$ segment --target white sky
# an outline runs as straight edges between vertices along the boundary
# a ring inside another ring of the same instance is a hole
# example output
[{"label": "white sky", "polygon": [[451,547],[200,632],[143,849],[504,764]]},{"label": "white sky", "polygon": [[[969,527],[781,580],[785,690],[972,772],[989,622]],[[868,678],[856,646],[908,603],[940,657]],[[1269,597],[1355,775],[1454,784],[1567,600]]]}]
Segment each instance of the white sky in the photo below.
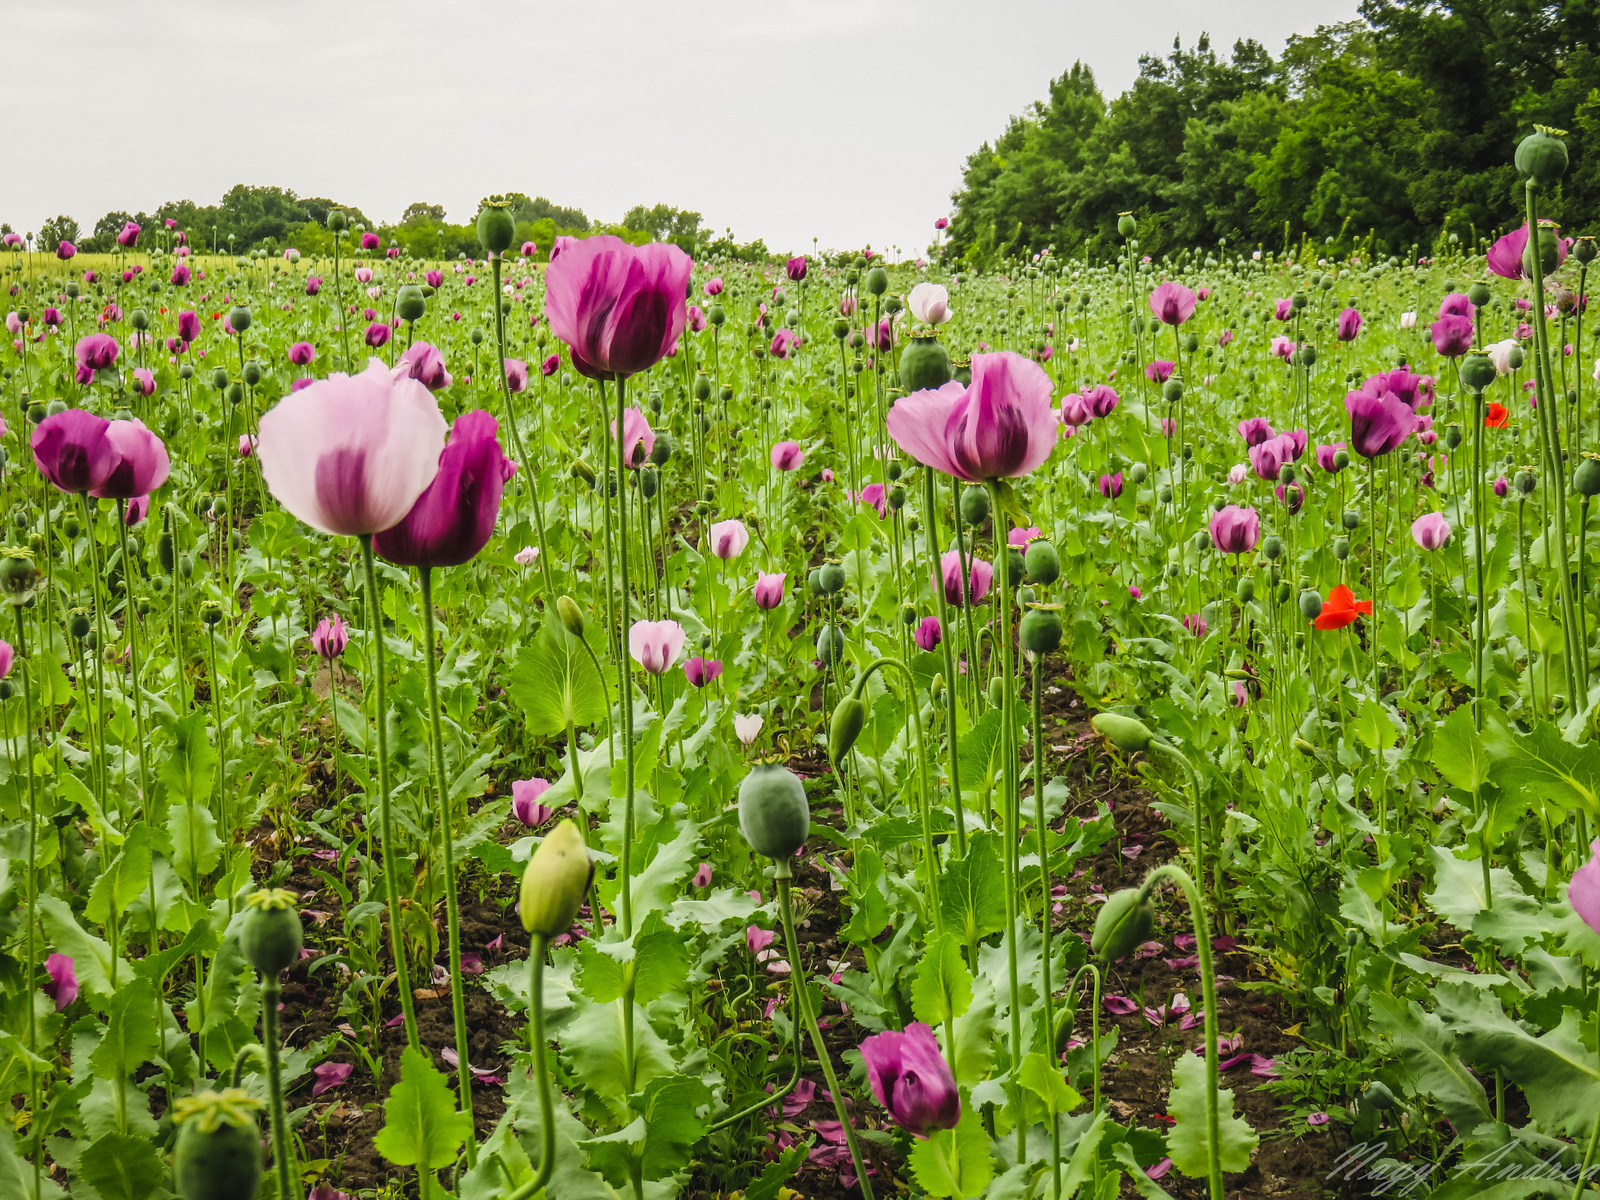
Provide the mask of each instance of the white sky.
[{"label": "white sky", "polygon": [[612,221],[637,202],[701,210],[707,224],[779,250],[894,245],[911,252],[928,243],[933,218],[946,212],[966,155],[1047,90],[1048,81],[1083,58],[1109,98],[1133,82],[1140,52],[1166,54],[1176,33],[1189,45],[1204,30],[1221,50],[1250,35],[1277,55],[1288,35],[1354,16],[1357,0],[755,0],[582,0],[561,5],[497,0],[0,0],[7,49],[0,70],[0,110],[7,114],[0,217],[25,232],[63,211],[88,228],[108,209],[149,210],[171,198],[214,204],[233,183],[272,184],[358,206],[376,220],[395,220],[412,200],[444,204],[452,221],[467,221],[488,192],[522,190]]}]

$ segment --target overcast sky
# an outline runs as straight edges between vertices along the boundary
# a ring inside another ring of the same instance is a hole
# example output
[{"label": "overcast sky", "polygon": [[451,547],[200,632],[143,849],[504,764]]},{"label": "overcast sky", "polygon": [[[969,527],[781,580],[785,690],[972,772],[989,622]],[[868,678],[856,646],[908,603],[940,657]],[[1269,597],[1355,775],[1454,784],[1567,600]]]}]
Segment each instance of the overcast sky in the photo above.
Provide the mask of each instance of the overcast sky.
[{"label": "overcast sky", "polygon": [[966,154],[995,136],[1077,58],[1088,62],[1108,97],[1132,83],[1140,52],[1166,53],[1177,34],[1189,45],[1203,31],[1222,49],[1249,35],[1277,54],[1288,35],[1354,16],[1356,0],[583,0],[559,5],[491,0],[0,0],[7,50],[0,71],[0,111],[7,113],[0,218],[27,232],[62,211],[89,227],[108,209],[148,210],[171,198],[212,204],[234,183],[272,184],[358,206],[375,220],[395,220],[412,200],[444,204],[452,221],[470,220],[482,195],[517,189],[615,221],[632,204],[661,202],[702,212],[707,225],[784,250],[898,245],[905,252],[925,246],[934,217],[947,212]]}]

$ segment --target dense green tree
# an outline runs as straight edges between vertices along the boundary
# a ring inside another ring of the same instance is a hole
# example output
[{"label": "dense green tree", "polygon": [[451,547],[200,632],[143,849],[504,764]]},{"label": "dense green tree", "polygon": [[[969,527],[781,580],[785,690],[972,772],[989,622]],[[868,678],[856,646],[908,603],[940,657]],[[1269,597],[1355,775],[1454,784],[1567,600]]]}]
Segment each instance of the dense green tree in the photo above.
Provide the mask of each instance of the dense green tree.
[{"label": "dense green tree", "polygon": [[700,244],[710,235],[702,226],[702,216],[700,212],[683,210],[664,204],[657,204],[652,207],[635,206],[624,215],[621,224],[629,230],[650,233],[652,240],[671,242],[693,255]]},{"label": "dense green tree", "polygon": [[68,241],[76,245],[80,232],[79,222],[67,215],[60,215],[44,222],[39,231],[38,242],[41,249],[48,252],[54,252],[62,241]]}]

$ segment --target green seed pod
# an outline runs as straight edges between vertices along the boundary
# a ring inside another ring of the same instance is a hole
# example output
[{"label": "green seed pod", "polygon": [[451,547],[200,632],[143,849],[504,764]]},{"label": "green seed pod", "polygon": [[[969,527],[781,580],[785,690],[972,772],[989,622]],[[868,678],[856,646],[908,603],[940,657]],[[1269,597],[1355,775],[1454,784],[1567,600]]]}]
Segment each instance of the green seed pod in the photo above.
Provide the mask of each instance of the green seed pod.
[{"label": "green seed pod", "polygon": [[515,234],[515,224],[510,212],[510,202],[500,195],[494,195],[482,202],[476,221],[476,231],[480,245],[491,254],[503,254],[512,244]]},{"label": "green seed pod", "polygon": [[960,498],[960,514],[963,521],[969,525],[978,526],[988,517],[990,507],[988,490],[980,484],[970,484],[962,492]]},{"label": "green seed pod", "polygon": [[641,495],[646,499],[653,499],[659,489],[659,474],[653,465],[646,464],[638,473],[638,485]]},{"label": "green seed pod", "polygon": [[906,627],[911,627],[917,624],[917,612],[916,607],[908,603],[902,605],[900,611],[900,620],[902,625]]},{"label": "green seed pod", "polygon": [[1255,592],[1255,582],[1252,576],[1243,576],[1238,581],[1236,587],[1236,593],[1238,600],[1242,603],[1248,603],[1254,600]]},{"label": "green seed pod", "polygon": [[950,381],[952,370],[948,352],[935,337],[912,338],[901,350],[898,373],[900,385],[907,393],[928,389],[935,389]]},{"label": "green seed pod", "polygon": [[786,860],[803,846],[809,833],[809,805],[803,785],[798,777],[778,763],[764,763],[754,766],[741,782],[738,794],[739,824],[746,841],[758,853],[777,860]]},{"label": "green seed pod", "polygon": [[1336,559],[1340,561],[1346,560],[1350,552],[1350,543],[1348,538],[1342,537],[1336,537],[1332,544],[1332,549]]},{"label": "green seed pod", "polygon": [[1004,681],[998,676],[990,680],[987,689],[987,695],[990,706],[996,708],[1002,707],[1004,700]]},{"label": "green seed pod", "polygon": [[890,508],[896,511],[901,510],[906,502],[907,494],[904,486],[896,483],[889,491],[887,498]]},{"label": "green seed pod", "polygon": [[223,614],[220,602],[215,600],[204,600],[199,607],[200,618],[205,625],[213,628],[221,622]]},{"label": "green seed pod", "polygon": [[142,332],[148,330],[149,326],[149,319],[147,314],[141,309],[134,309],[129,315],[128,321],[131,327]]},{"label": "green seed pod", "polygon": [[1536,478],[1531,471],[1525,469],[1517,471],[1513,479],[1513,485],[1518,493],[1524,496],[1530,495],[1536,489]]},{"label": "green seed pod", "polygon": [[76,513],[68,513],[62,521],[62,533],[68,541],[76,539],[81,531],[81,524]]},{"label": "green seed pod", "polygon": [[240,1089],[229,1088],[221,1092],[207,1091],[177,1099],[173,1119],[178,1129],[173,1156],[173,1173],[180,1200],[253,1200],[259,1191],[262,1174],[262,1135],[256,1114],[263,1104]]},{"label": "green seed pod", "polygon": [[1170,404],[1174,404],[1181,400],[1184,393],[1184,386],[1181,379],[1174,377],[1168,379],[1163,385],[1162,394],[1165,401]]},{"label": "green seed pod", "polygon": [[217,367],[212,370],[211,381],[213,388],[218,391],[222,391],[228,387],[230,380],[228,372],[225,367]]},{"label": "green seed pod", "polygon": [[1008,582],[1013,586],[1017,585],[1022,579],[1025,571],[1025,559],[1021,550],[1013,546],[1008,546],[1006,551],[1008,568]]},{"label": "green seed pod", "polygon": [[1573,474],[1573,487],[1581,496],[1592,497],[1600,493],[1600,455],[1590,452],[1584,452],[1580,462]]},{"label": "green seed pod", "polygon": [[822,584],[821,567],[810,569],[807,576],[807,588],[814,595],[825,595]]},{"label": "green seed pod", "polygon": [[1542,273],[1548,275],[1556,269],[1560,261],[1559,244],[1559,230],[1554,223],[1540,220],[1536,239],[1530,239],[1524,249],[1523,258],[1524,269],[1531,277],[1533,268],[1533,256],[1536,246]]},{"label": "green seed pod", "polygon": [[830,760],[836,769],[853,746],[864,725],[866,710],[864,703],[853,693],[843,697],[835,708],[830,725],[828,741],[828,751]]},{"label": "green seed pod", "polygon": [[1128,476],[1132,483],[1137,484],[1142,484],[1148,478],[1148,469],[1145,463],[1139,462],[1133,464],[1128,470]]},{"label": "green seed pod", "polygon": [[1492,298],[1491,288],[1484,281],[1477,281],[1470,286],[1467,292],[1469,301],[1476,307],[1482,307],[1489,303]]},{"label": "green seed pod", "polygon": [[295,893],[280,888],[256,890],[246,899],[247,911],[240,928],[239,943],[245,958],[265,978],[275,977],[298,959],[303,939],[303,932],[297,909]]},{"label": "green seed pod", "polygon": [[1290,585],[1287,581],[1282,581],[1277,583],[1274,589],[1274,597],[1277,604],[1283,604],[1287,602],[1292,594],[1292,589]]},{"label": "green seed pod", "polygon": [[1581,236],[1576,239],[1569,254],[1579,263],[1585,265],[1595,260],[1597,250],[1595,238],[1591,236]]},{"label": "green seed pod", "polygon": [[1308,621],[1315,620],[1321,613],[1323,606],[1323,600],[1319,593],[1313,590],[1307,590],[1302,592],[1299,598],[1299,606],[1303,617]]},{"label": "green seed pod", "polygon": [[875,266],[866,272],[864,283],[864,290],[873,296],[880,296],[887,292],[888,286],[888,277],[884,268],[880,266]]},{"label": "green seed pod", "polygon": [[184,363],[179,366],[178,373],[181,380],[186,381],[191,380],[194,374],[194,369],[192,365],[188,363]]},{"label": "green seed pod", "polygon": [[347,214],[342,210],[334,208],[328,211],[326,222],[326,227],[329,231],[337,233],[345,231],[349,223]]},{"label": "green seed pod", "polygon": [[843,656],[845,645],[845,637],[838,625],[826,624],[819,633],[816,642],[816,656],[820,662],[829,667],[836,666]]},{"label": "green seed pod", "polygon": [[1518,172],[1542,185],[1552,184],[1559,181],[1567,171],[1569,159],[1567,147],[1561,138],[1565,136],[1564,131],[1536,124],[1533,131],[1518,144],[1514,157],[1514,163]]},{"label": "green seed pod", "polygon": [[1344,449],[1339,449],[1334,456],[1334,465],[1337,470],[1342,470],[1348,467],[1351,461],[1348,451]]},{"label": "green seed pod", "polygon": [[1380,1081],[1374,1081],[1369,1087],[1362,1092],[1359,1099],[1362,1105],[1378,1111],[1388,1111],[1397,1107],[1398,1102],[1392,1091]]},{"label": "green seed pod", "polygon": [[692,390],[694,398],[703,402],[710,398],[712,386],[711,380],[704,372],[700,372],[695,379]]},{"label": "green seed pod", "polygon": [[262,366],[259,362],[253,360],[246,363],[242,369],[242,376],[244,384],[254,387],[259,385],[264,374]]},{"label": "green seed pod", "polygon": [[1462,382],[1474,392],[1480,392],[1494,383],[1497,377],[1497,372],[1491,360],[1483,353],[1471,353],[1462,359],[1459,370]]},{"label": "green seed pod", "polygon": [[1281,539],[1276,535],[1270,535],[1262,540],[1261,551],[1264,557],[1269,561],[1275,561],[1283,555],[1284,547]]},{"label": "green seed pod", "polygon": [[1059,648],[1063,632],[1059,605],[1030,604],[1020,623],[1020,639],[1024,648],[1037,655],[1052,653]]},{"label": "green seed pod", "polygon": [[1131,212],[1124,212],[1118,215],[1117,230],[1119,235],[1126,239],[1134,237],[1137,232],[1137,222]]},{"label": "green seed pod", "polygon": [[252,315],[250,309],[243,305],[236,305],[230,309],[226,319],[228,326],[237,334],[241,334],[249,328],[252,322]]},{"label": "green seed pod", "polygon": [[1029,544],[1024,556],[1024,563],[1027,576],[1034,583],[1045,586],[1052,584],[1059,578],[1061,569],[1059,555],[1051,543],[1038,538]]},{"label": "green seed pod", "polygon": [[412,322],[422,318],[426,311],[426,299],[420,287],[414,284],[406,284],[400,288],[396,298],[396,313],[401,319]]},{"label": "green seed pod", "polygon": [[20,607],[32,599],[41,573],[26,550],[14,546],[0,550],[0,590],[11,604]]},{"label": "green seed pod", "polygon": [[1158,503],[1164,506],[1172,503],[1174,494],[1172,488],[1168,485],[1163,484],[1158,491],[1157,496]]},{"label": "green seed pod", "polygon": [[844,589],[846,582],[846,573],[841,563],[835,560],[829,560],[820,567],[819,581],[823,594],[830,595],[836,594]]},{"label": "green seed pod", "polygon": [[75,607],[68,612],[68,630],[71,637],[80,641],[87,637],[92,627],[90,612],[84,607]]},{"label": "green seed pod", "polygon": [[574,637],[582,640],[584,636],[584,619],[581,611],[573,599],[569,596],[563,595],[558,599],[557,604],[558,615],[566,631]]},{"label": "green seed pod", "polygon": [[1154,904],[1137,888],[1128,888],[1117,892],[1103,905],[1097,917],[1090,940],[1091,950],[1105,960],[1112,961],[1126,957],[1150,937],[1155,921]]},{"label": "green seed pod", "polygon": [[583,835],[571,818],[563,820],[543,839],[530,858],[522,879],[519,897],[519,916],[526,932],[550,938],[568,932],[577,916],[593,874],[593,865]]},{"label": "green seed pod", "polygon": [[1362,522],[1361,514],[1356,510],[1347,510],[1342,514],[1341,521],[1342,527],[1348,531],[1353,531],[1357,529],[1361,526]]},{"label": "green seed pod", "polygon": [[1150,729],[1137,719],[1110,712],[1100,712],[1091,719],[1091,724],[1115,746],[1127,752],[1138,752],[1147,749],[1155,737]]},{"label": "green seed pod", "polygon": [[656,434],[656,440],[648,462],[657,467],[665,465],[670,459],[675,450],[675,443],[669,432],[661,431]]}]

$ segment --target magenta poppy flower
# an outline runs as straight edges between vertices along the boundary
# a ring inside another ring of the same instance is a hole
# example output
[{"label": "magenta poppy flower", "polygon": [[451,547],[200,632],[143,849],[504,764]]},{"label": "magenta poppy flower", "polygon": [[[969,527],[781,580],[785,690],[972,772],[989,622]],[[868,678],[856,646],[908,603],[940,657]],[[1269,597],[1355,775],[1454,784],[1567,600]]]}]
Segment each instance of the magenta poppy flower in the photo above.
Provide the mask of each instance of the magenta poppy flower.
[{"label": "magenta poppy flower", "polygon": [[1020,548],[1026,548],[1032,541],[1044,538],[1043,532],[1038,526],[1013,528],[1008,535],[1007,542],[1009,546]]},{"label": "magenta poppy flower", "polygon": [[924,465],[970,483],[1029,474],[1048,459],[1059,436],[1049,377],[1039,365],[1013,352],[975,354],[971,360],[972,384],[964,389],[954,380],[938,389],[915,392],[896,401],[887,418],[887,430],[901,448]]},{"label": "magenta poppy flower", "polygon": [[1470,318],[1475,315],[1475,307],[1465,293],[1455,292],[1445,295],[1441,301],[1438,311],[1438,317],[1451,316],[1462,316]]},{"label": "magenta poppy flower", "polygon": [[686,323],[686,290],[693,263],[687,254],[674,245],[657,243],[635,248],[608,234],[582,239],[553,260],[546,274],[546,312],[552,329],[571,349],[574,368],[588,377],[607,379],[647,370],[674,349]]},{"label": "magenta poppy flower", "polygon": [[852,497],[853,503],[873,506],[881,519],[886,518],[888,509],[887,497],[884,485],[881,482],[867,485]]},{"label": "magenta poppy flower", "polygon": [[423,385],[374,361],[358,376],[337,373],[292,392],[260,418],[257,454],[269,489],[290,513],[311,527],[327,534],[353,536],[382,532],[403,520],[438,472],[448,427],[433,397]]},{"label": "magenta poppy flower", "polygon": [[192,343],[200,337],[201,323],[197,313],[191,310],[186,310],[179,313],[177,320],[178,336],[186,343]]},{"label": "magenta poppy flower", "polygon": [[141,230],[140,225],[128,220],[116,236],[116,243],[125,248],[131,248],[135,246]]},{"label": "magenta poppy flower", "polygon": [[686,328],[693,333],[702,332],[709,326],[704,312],[699,306],[691,304],[687,307]]},{"label": "magenta poppy flower", "polygon": [[548,377],[554,374],[557,369],[559,369],[560,361],[559,355],[553,353],[544,359],[540,366],[541,376]]},{"label": "magenta poppy flower", "polygon": [[791,440],[785,440],[774,445],[770,454],[771,463],[776,469],[787,472],[798,469],[805,462],[805,455],[798,442]]},{"label": "magenta poppy flower", "polygon": [[1279,336],[1272,339],[1270,346],[1270,351],[1274,357],[1278,357],[1286,361],[1292,356],[1297,348],[1297,343],[1286,337]]},{"label": "magenta poppy flower", "polygon": [[191,280],[191,271],[188,265],[180,262],[173,269],[170,276],[170,283],[175,286],[187,286]]},{"label": "magenta poppy flower", "polygon": [[391,330],[387,324],[380,322],[373,322],[367,329],[365,333],[365,341],[368,346],[375,349],[383,347],[390,340]]},{"label": "magenta poppy flower", "polygon": [[1170,361],[1157,359],[1147,364],[1144,370],[1146,377],[1158,385],[1164,384],[1174,374],[1175,364]]},{"label": "magenta poppy flower", "polygon": [[1212,515],[1208,527],[1214,545],[1220,552],[1228,554],[1245,554],[1254,551],[1260,539],[1259,515],[1253,508],[1228,505]]},{"label": "magenta poppy flower", "polygon": [[1083,396],[1075,392],[1064,397],[1061,403],[1060,416],[1063,424],[1074,429],[1093,420],[1093,414]]},{"label": "magenta poppy flower", "polygon": [[1103,497],[1114,501],[1120,497],[1123,489],[1123,475],[1120,471],[1113,474],[1103,474],[1098,477],[1098,489]]},{"label": "magenta poppy flower", "polygon": [[330,661],[344,653],[349,641],[348,629],[340,616],[336,614],[331,619],[323,618],[317,625],[310,638],[313,651],[320,657]]},{"label": "magenta poppy flower", "polygon": [[1319,444],[1316,449],[1315,457],[1318,467],[1325,472],[1335,475],[1340,469],[1334,458],[1338,452],[1346,448],[1344,442],[1336,442],[1329,444]]},{"label": "magenta poppy flower", "polygon": [[1429,551],[1435,551],[1446,545],[1452,529],[1441,512],[1428,512],[1417,518],[1411,525],[1411,534],[1419,548]]},{"label": "magenta poppy flower", "polygon": [[1338,316],[1336,324],[1336,332],[1338,340],[1346,342],[1353,341],[1358,334],[1363,324],[1363,317],[1356,308],[1345,308]]},{"label": "magenta poppy flower", "polygon": [[1575,913],[1596,933],[1600,933],[1600,837],[1591,844],[1592,858],[1575,871],[1568,885],[1567,898]]},{"label": "magenta poppy flower", "polygon": [[430,287],[437,289],[442,286],[444,279],[443,273],[439,270],[433,269],[425,272],[424,277],[426,284]]},{"label": "magenta poppy flower", "polygon": [[10,643],[0,640],[0,680],[8,677],[14,664],[15,651]]},{"label": "magenta poppy flower", "polygon": [[76,255],[77,249],[74,244],[69,241],[63,240],[58,245],[56,251],[56,255],[58,259],[64,261],[69,260]]},{"label": "magenta poppy flower", "polygon": [[949,227],[949,218],[941,216],[935,220],[934,225],[935,229],[941,231]]},{"label": "magenta poppy flower", "polygon": [[1275,431],[1267,419],[1263,417],[1254,417],[1239,421],[1237,430],[1247,447],[1255,447],[1277,436]]},{"label": "magenta poppy flower", "polygon": [[410,377],[421,383],[431,391],[437,391],[450,387],[453,380],[446,368],[443,356],[440,350],[432,344],[424,342],[413,342],[402,355],[395,367],[406,367]]},{"label": "magenta poppy flower", "polygon": [[865,327],[862,331],[868,347],[879,353],[887,353],[893,349],[893,342],[892,324],[889,318],[883,318],[879,322],[874,333],[874,327]]},{"label": "magenta poppy flower", "polygon": [[942,630],[938,617],[930,615],[924,618],[914,630],[913,637],[919,648],[926,652],[931,652],[942,642]]},{"label": "magenta poppy flower", "polygon": [[1413,373],[1402,366],[1389,371],[1375,374],[1364,381],[1360,390],[1369,395],[1376,397],[1390,392],[1414,411],[1431,403],[1434,381],[1432,377]]},{"label": "magenta poppy flower", "polygon": [[1509,488],[1509,482],[1506,476],[1502,473],[1493,483],[1492,488],[1497,498],[1503,498],[1508,494]]},{"label": "magenta poppy flower", "polygon": [[354,1070],[354,1066],[350,1064],[324,1062],[313,1068],[314,1082],[312,1089],[313,1099],[336,1087],[342,1086],[349,1078]]},{"label": "magenta poppy flower", "polygon": [[319,294],[320,288],[323,282],[323,277],[312,275],[306,279],[304,290],[307,296],[315,296]]},{"label": "magenta poppy flower", "polygon": [[692,886],[701,889],[710,887],[714,879],[714,871],[709,863],[701,862],[692,880]]},{"label": "magenta poppy flower", "polygon": [[806,278],[808,271],[808,263],[804,255],[789,257],[786,262],[786,272],[789,279],[794,282],[801,282]]},{"label": "magenta poppy flower", "polygon": [[1198,299],[1195,293],[1183,285],[1171,281],[1160,284],[1153,290],[1148,299],[1150,309],[1161,322],[1170,326],[1180,326],[1194,314]]},{"label": "magenta poppy flower", "polygon": [[[940,560],[941,578],[938,582],[943,588],[947,603],[954,605],[962,605],[964,601],[961,580],[961,557],[958,551],[952,550],[945,553]],[[973,556],[969,556],[968,590],[967,603],[977,604],[983,601],[992,588],[994,572],[991,564]]]},{"label": "magenta poppy flower", "polygon": [[1275,319],[1279,321],[1288,321],[1293,313],[1293,304],[1291,298],[1279,298],[1275,300],[1274,313]]},{"label": "magenta poppy flower", "polygon": [[753,589],[753,596],[756,606],[762,610],[771,610],[783,602],[787,573],[759,573]]},{"label": "magenta poppy flower", "polygon": [[287,354],[290,362],[294,365],[303,367],[312,362],[315,357],[314,347],[308,342],[296,342],[289,347]]},{"label": "magenta poppy flower", "polygon": [[112,466],[103,479],[89,491],[96,497],[128,500],[147,495],[165,482],[170,472],[170,461],[163,440],[136,419],[111,421],[105,429],[104,435],[115,456]]},{"label": "magenta poppy flower", "polygon": [[79,339],[74,349],[74,354],[80,370],[92,372],[110,368],[116,361],[120,352],[120,346],[110,335],[103,333],[94,333]]},{"label": "magenta poppy flower", "polygon": [[148,397],[156,392],[156,380],[153,372],[146,368],[135,368],[132,372],[133,380],[131,387],[135,393]]},{"label": "magenta poppy flower", "polygon": [[1470,317],[1447,315],[1436,320],[1430,327],[1430,332],[1436,352],[1446,357],[1459,357],[1472,348],[1475,335],[1474,323]]},{"label": "magenta poppy flower", "polygon": [[687,680],[691,686],[697,689],[702,688],[720,676],[723,666],[721,661],[697,656],[685,661],[684,668]]},{"label": "magenta poppy flower", "polygon": [[1390,453],[1406,440],[1415,429],[1415,413],[1391,391],[1373,395],[1365,389],[1347,393],[1346,407],[1352,421],[1351,447],[1365,458],[1374,458]]},{"label": "magenta poppy flower", "polygon": [[720,295],[724,288],[724,282],[720,276],[708,280],[703,286],[703,293],[708,297],[714,297]]},{"label": "magenta poppy flower", "polygon": [[[1529,234],[1528,224],[1524,223],[1516,229],[1497,240],[1490,248],[1486,256],[1486,264],[1491,272],[1501,277],[1511,279],[1524,279],[1530,277],[1525,267],[1525,256]],[[1567,239],[1557,238],[1557,266],[1564,262],[1568,249]]]},{"label": "magenta poppy flower", "polygon": [[657,621],[636,621],[629,631],[629,655],[648,672],[658,676],[665,673],[676,661],[683,648],[687,633],[678,622],[670,620]]},{"label": "magenta poppy flower", "polygon": [[373,548],[390,562],[403,566],[442,567],[462,565],[477,555],[487,543],[497,520],[505,482],[511,477],[510,464],[497,440],[498,420],[485,410],[473,410],[458,417],[451,430],[450,438],[438,460],[436,474],[400,522],[374,536]]},{"label": "magenta poppy flower", "polygon": [[[624,410],[623,438],[624,462],[629,469],[638,469],[648,460],[653,452],[656,438],[644,412],[639,407],[631,407]],[[617,435],[615,419],[611,423],[611,435],[614,439]]]},{"label": "magenta poppy flower", "polygon": [[1182,626],[1197,638],[1204,638],[1208,631],[1208,624],[1202,613],[1186,614],[1181,620]]},{"label": "magenta poppy flower", "polygon": [[62,324],[64,319],[59,310],[53,306],[47,306],[43,311],[41,315],[41,319],[44,325],[48,327],[56,327]]},{"label": "magenta poppy flower", "polygon": [[1103,419],[1116,409],[1120,401],[1119,394],[1107,384],[1099,384],[1086,390],[1084,394],[1084,399],[1093,417]]},{"label": "magenta poppy flower", "polygon": [[958,1124],[961,1113],[960,1093],[931,1028],[922,1022],[913,1022],[902,1032],[887,1030],[863,1040],[860,1049],[874,1096],[900,1126],[920,1138],[940,1129],[952,1129]]},{"label": "magenta poppy flower", "polygon": [[775,359],[786,360],[792,351],[801,344],[802,338],[795,332],[786,328],[781,328],[774,334],[768,350]]},{"label": "magenta poppy flower", "polygon": [[1217,344],[1219,348],[1225,348],[1234,340],[1235,334],[1232,329],[1224,329],[1218,337]]},{"label": "magenta poppy flower", "polygon": [[364,251],[377,250],[380,246],[380,240],[377,234],[373,232],[366,232],[361,235],[360,242],[360,248]]},{"label": "magenta poppy flower", "polygon": [[539,802],[543,794],[553,786],[550,782],[541,778],[512,781],[512,813],[521,823],[531,828],[536,828],[547,823],[553,815],[553,810]]},{"label": "magenta poppy flower", "polygon": [[1249,448],[1248,454],[1252,466],[1259,478],[1272,483],[1278,479],[1284,463],[1291,460],[1292,441],[1282,436],[1276,436]]},{"label": "magenta poppy flower", "polygon": [[53,953],[46,958],[44,965],[49,981],[41,989],[54,1003],[56,1012],[60,1012],[72,1004],[79,994],[79,986],[75,971],[73,958],[65,954]]},{"label": "magenta poppy flower", "polygon": [[526,389],[529,376],[528,367],[524,360],[508,358],[505,361],[505,372],[508,389],[512,394],[519,394]]},{"label": "magenta poppy flower", "polygon": [[105,434],[111,422],[80,409],[69,409],[47,417],[35,429],[30,440],[36,467],[58,489],[67,493],[82,494],[100,486],[120,460],[120,456]]},{"label": "magenta poppy flower", "polygon": [[521,244],[520,251],[521,256],[526,258],[531,257],[537,254],[538,248],[536,243],[530,240]]}]

